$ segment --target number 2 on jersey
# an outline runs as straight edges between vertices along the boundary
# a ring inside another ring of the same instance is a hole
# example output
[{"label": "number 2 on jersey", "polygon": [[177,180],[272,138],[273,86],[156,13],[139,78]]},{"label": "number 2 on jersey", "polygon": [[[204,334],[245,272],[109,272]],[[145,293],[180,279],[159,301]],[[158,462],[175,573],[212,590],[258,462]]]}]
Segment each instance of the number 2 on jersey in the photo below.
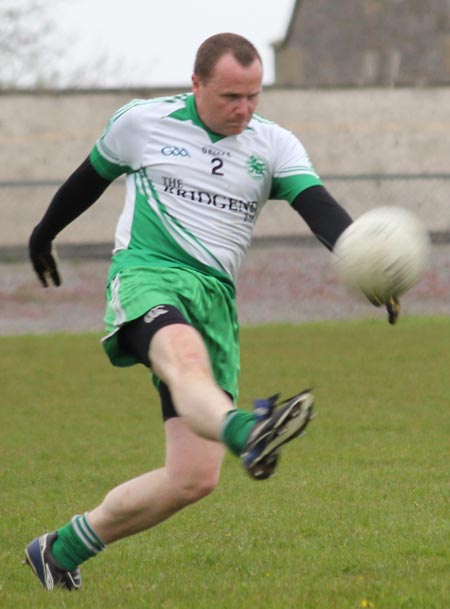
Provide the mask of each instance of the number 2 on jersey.
[{"label": "number 2 on jersey", "polygon": [[212,174],[222,176],[225,174],[221,171],[220,171],[223,166],[223,161],[221,158],[215,157],[211,159],[211,163],[213,164],[212,173]]}]

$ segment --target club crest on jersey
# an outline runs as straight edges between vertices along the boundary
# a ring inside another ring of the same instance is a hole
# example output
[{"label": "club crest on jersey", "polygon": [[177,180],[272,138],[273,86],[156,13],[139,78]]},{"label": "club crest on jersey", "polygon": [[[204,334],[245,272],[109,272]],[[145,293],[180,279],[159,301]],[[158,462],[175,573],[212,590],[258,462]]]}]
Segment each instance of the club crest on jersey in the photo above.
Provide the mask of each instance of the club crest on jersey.
[{"label": "club crest on jersey", "polygon": [[168,311],[163,305],[159,305],[154,307],[147,312],[144,317],[144,322],[146,323],[150,323],[160,316],[168,313]]},{"label": "club crest on jersey", "polygon": [[268,169],[266,161],[263,159],[252,154],[247,161],[247,170],[250,176],[257,180],[263,179],[266,174]]}]

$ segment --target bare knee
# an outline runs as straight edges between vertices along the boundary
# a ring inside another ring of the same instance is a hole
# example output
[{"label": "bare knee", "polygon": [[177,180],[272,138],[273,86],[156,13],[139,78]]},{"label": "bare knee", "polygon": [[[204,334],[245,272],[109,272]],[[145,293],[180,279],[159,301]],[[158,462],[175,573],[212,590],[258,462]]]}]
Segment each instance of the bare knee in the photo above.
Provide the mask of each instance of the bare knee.
[{"label": "bare knee", "polygon": [[167,446],[165,472],[171,487],[175,493],[185,504],[192,503],[210,494],[216,487],[219,481],[221,467],[225,453],[225,447],[220,443],[199,438],[188,426],[182,418],[174,417],[167,420],[165,424]]},{"label": "bare knee", "polygon": [[182,505],[187,505],[196,502],[212,493],[217,486],[219,477],[218,473],[214,472],[200,472],[192,472],[188,475],[185,475],[173,473],[169,474],[171,478],[171,482],[175,493],[178,499]]}]

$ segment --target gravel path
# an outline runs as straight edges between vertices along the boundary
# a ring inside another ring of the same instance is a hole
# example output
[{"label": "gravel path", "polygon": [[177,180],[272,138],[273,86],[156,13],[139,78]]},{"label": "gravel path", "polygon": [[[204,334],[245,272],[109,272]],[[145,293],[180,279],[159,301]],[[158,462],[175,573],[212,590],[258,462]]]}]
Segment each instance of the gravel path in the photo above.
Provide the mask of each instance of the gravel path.
[{"label": "gravel path", "polygon": [[[380,317],[383,313],[338,285],[329,253],[320,245],[308,244],[293,245],[289,244],[258,243],[250,249],[238,282],[238,307],[242,325],[275,322],[299,323],[304,321]],[[60,264],[64,284],[59,288],[41,289],[27,261],[0,263],[0,335],[33,334],[60,332],[103,331],[104,284],[109,262],[102,259],[63,259]],[[450,243],[434,245],[428,270],[422,279],[402,300],[403,313],[407,315],[450,315]]]}]

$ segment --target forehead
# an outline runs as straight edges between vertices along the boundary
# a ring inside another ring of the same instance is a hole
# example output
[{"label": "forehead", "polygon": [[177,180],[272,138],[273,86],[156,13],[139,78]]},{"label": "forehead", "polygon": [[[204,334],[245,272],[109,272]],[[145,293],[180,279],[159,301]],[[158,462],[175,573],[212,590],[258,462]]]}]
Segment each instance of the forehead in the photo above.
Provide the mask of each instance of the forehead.
[{"label": "forehead", "polygon": [[225,54],[217,62],[212,75],[208,83],[217,89],[235,91],[239,92],[257,89],[261,88],[262,76],[262,66],[260,61],[256,58],[249,66],[243,66],[230,54]]}]

